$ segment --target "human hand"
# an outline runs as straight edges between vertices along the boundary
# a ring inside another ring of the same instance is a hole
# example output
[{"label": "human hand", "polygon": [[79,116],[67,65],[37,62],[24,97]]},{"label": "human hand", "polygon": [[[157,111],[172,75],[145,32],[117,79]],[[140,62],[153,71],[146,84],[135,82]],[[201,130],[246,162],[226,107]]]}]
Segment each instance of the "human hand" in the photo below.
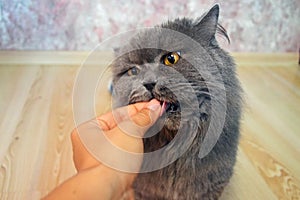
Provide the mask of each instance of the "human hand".
[{"label": "human hand", "polygon": [[[161,109],[160,103],[155,99],[149,102],[143,102],[134,104],[124,107],[119,108],[109,113],[103,115],[93,120],[87,122],[74,129],[71,134],[71,138],[73,150],[73,158],[75,166],[78,172],[101,164],[101,162],[93,156],[91,154],[83,144],[82,141],[88,135],[86,134],[91,134],[91,130],[96,126],[100,127],[107,139],[116,146],[126,151],[137,153],[143,153],[143,146],[141,138],[131,136],[129,135],[134,135],[142,137],[149,127],[152,126],[159,116]],[[99,128],[97,132],[96,134],[99,134]],[[108,154],[112,154],[112,152],[107,152]],[[153,111],[151,113],[149,108]],[[98,143],[99,147],[102,145]],[[91,142],[84,140],[88,143]],[[156,106],[157,110],[154,110]]]},{"label": "human hand", "polygon": [[[118,171],[107,166],[102,163],[101,160],[95,158],[95,153],[93,156],[82,142],[82,138],[96,128],[101,128],[101,132],[112,144],[125,151],[137,153],[143,153],[143,148],[142,137],[149,127],[151,127],[158,118],[162,109],[159,102],[156,100],[152,100],[149,102],[138,103],[116,109],[113,113],[111,112],[101,116],[96,119],[92,120],[81,125],[72,132],[71,136],[73,151],[73,158],[78,174],[68,180],[58,187],[45,198],[48,199],[130,199],[134,199],[133,192],[131,186],[136,176],[136,173],[129,173]],[[131,161],[117,154],[113,154],[112,156],[123,161],[124,165],[131,164]],[[139,168],[142,161],[142,157],[138,162],[134,163],[134,167]],[[127,127],[125,132],[121,127]],[[130,131],[130,136],[127,132]],[[96,144],[100,146],[102,144]],[[90,141],[94,142],[98,141]]]}]

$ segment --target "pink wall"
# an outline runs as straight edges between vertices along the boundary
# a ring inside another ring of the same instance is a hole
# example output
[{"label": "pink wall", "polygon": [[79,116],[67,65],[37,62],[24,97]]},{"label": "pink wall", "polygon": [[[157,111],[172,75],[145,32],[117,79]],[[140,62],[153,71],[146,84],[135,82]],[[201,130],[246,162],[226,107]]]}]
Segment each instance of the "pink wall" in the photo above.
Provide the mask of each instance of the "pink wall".
[{"label": "pink wall", "polygon": [[[154,0],[156,1],[144,0],[139,1],[131,0],[30,0],[2,0],[0,3],[0,49],[29,50],[89,50],[93,48],[101,41],[115,34],[138,27],[152,26],[167,20],[185,16],[195,18],[199,17],[205,11],[211,7],[216,1],[200,0]],[[227,0],[219,2],[221,9],[220,22],[227,30],[231,39],[231,44],[225,46],[226,50],[246,52],[250,51],[267,52],[297,52],[300,44],[300,0]]]}]

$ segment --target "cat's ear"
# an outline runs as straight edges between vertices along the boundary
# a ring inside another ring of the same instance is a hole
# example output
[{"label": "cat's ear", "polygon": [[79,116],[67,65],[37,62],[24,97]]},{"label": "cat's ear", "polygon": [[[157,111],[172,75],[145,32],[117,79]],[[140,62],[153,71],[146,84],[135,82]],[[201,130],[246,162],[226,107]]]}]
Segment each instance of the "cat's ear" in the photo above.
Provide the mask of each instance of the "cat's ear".
[{"label": "cat's ear", "polygon": [[217,4],[216,4],[205,14],[201,17],[200,21],[195,25],[197,31],[197,35],[202,39],[200,40],[207,42],[208,44],[215,40],[215,34],[217,30],[218,26],[219,9],[219,5]]}]

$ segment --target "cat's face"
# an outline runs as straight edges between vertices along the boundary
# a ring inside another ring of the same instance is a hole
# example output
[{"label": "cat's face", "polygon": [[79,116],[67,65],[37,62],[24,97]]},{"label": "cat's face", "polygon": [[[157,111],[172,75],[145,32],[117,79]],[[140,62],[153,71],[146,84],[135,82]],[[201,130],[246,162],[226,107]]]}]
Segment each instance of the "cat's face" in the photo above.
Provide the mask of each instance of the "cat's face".
[{"label": "cat's face", "polygon": [[120,49],[116,59],[113,64],[113,76],[114,74],[113,86],[114,96],[117,106],[122,106],[138,102],[148,101],[154,98],[160,101],[166,111],[162,117],[165,128],[169,130],[179,130],[180,123],[184,123],[194,118],[205,120],[209,117],[209,104],[210,96],[207,85],[207,78],[200,72],[207,73],[211,66],[215,65],[209,54],[208,49],[213,47],[216,43],[214,36],[217,28],[218,9],[209,11],[200,21],[196,23],[188,19],[178,20],[162,25],[162,28],[158,27],[144,31],[132,38],[130,43],[124,46]]},{"label": "cat's face", "polygon": [[206,91],[206,86],[202,79],[190,62],[185,59],[189,57],[189,52],[182,49],[177,49],[171,52],[159,49],[140,49],[124,54],[123,56],[116,60],[114,66],[120,70],[115,77],[114,82],[114,94],[117,99],[117,103],[121,106],[144,101],[148,101],[154,98],[160,101],[162,106],[165,108],[165,127],[171,130],[175,130],[179,128],[181,117],[181,107],[190,108],[190,112],[185,112],[186,115],[193,115],[193,110],[192,105],[197,106],[199,105],[197,96],[200,96],[201,91]]}]

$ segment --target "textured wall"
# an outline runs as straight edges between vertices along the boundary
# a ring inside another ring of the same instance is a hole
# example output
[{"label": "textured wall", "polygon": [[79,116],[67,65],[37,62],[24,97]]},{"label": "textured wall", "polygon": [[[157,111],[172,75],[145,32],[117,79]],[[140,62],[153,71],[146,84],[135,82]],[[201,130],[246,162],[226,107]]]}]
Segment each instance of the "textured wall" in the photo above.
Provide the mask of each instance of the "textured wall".
[{"label": "textured wall", "polygon": [[[152,26],[166,20],[184,16],[196,18],[218,1],[198,0],[157,0],[153,1],[147,0],[136,1],[132,0],[39,0],[0,0],[0,49],[53,50],[90,50],[98,43],[114,34],[139,27]],[[231,44],[224,47],[230,50],[237,51],[282,52],[298,51],[300,40],[300,0],[227,0],[219,2],[221,9],[220,23],[227,29],[231,39]]]}]

